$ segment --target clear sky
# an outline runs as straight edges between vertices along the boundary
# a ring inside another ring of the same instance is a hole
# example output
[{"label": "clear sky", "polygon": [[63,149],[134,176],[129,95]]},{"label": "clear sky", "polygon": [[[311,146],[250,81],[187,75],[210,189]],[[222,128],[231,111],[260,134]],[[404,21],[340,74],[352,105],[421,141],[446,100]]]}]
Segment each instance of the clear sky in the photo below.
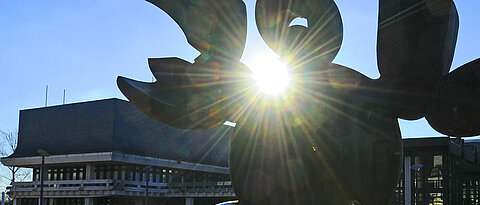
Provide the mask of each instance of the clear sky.
[{"label": "clear sky", "polygon": [[[177,56],[192,62],[199,53],[188,44],[184,35],[176,23],[165,13],[150,3],[140,0],[88,0],[76,1],[54,0],[32,0],[16,1],[0,0],[0,130],[17,130],[19,110],[44,106],[45,96],[45,86],[49,85],[48,106],[62,104],[63,90],[66,89],[66,102],[70,103],[115,97],[125,99],[116,86],[116,77],[120,75],[139,80],[148,81],[153,80],[147,62],[147,57],[164,57]],[[344,42],[335,62],[351,67],[372,78],[378,78],[379,74],[376,65],[376,36],[378,9],[378,0],[336,0],[344,21]],[[460,28],[452,70],[463,64],[480,57],[480,0],[456,0],[460,18]],[[262,40],[255,25],[254,18],[255,0],[244,0],[247,6],[248,26],[247,44],[242,61],[247,64],[258,52],[272,52]],[[403,137],[432,136],[440,136],[423,120],[416,121],[400,121]]]}]

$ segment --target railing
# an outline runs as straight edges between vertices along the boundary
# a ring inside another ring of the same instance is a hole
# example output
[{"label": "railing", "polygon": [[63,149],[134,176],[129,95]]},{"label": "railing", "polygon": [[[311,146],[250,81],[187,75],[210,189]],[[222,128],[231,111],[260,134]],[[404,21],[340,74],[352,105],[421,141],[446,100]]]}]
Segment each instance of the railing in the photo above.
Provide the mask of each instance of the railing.
[{"label": "railing", "polygon": [[[195,182],[173,183],[166,183],[148,182],[148,192],[151,193],[186,193],[209,192],[213,193],[222,192],[233,192],[233,188],[230,181],[221,181],[217,182]],[[146,192],[147,189],[146,182],[136,181],[117,181],[116,185],[122,190],[127,191],[131,191]]]},{"label": "railing", "polygon": [[[99,180],[68,180],[48,181],[44,181],[44,191],[56,191],[60,190],[64,191],[85,190],[96,190],[100,191],[105,190],[105,191],[109,190],[113,190],[114,186],[113,180],[109,179],[103,179]],[[15,182],[11,188],[10,186],[10,191],[40,191],[40,181],[33,181],[31,182]]]},{"label": "railing", "polygon": [[[98,180],[69,180],[47,181],[44,182],[44,192],[48,193],[69,191],[70,194],[73,191],[85,192],[86,191],[93,191],[98,194],[136,195],[144,195],[147,190],[147,183],[143,181],[132,181],[105,179]],[[195,182],[173,183],[168,183],[148,182],[148,193],[152,196],[174,196],[191,194],[224,195],[233,196],[234,194],[232,185],[230,181],[221,181],[217,182]],[[11,194],[32,195],[36,195],[40,190],[40,181],[34,181],[32,182],[15,182],[9,189]]]}]

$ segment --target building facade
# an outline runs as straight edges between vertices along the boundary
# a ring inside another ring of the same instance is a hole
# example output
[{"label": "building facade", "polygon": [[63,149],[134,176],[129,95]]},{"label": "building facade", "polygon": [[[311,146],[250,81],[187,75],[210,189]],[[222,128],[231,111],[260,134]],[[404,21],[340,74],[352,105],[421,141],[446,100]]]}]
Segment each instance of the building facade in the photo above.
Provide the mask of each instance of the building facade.
[{"label": "building facade", "polygon": [[103,205],[126,204],[138,205],[149,204],[184,204],[188,205],[199,204],[213,204],[234,199],[234,193],[229,178],[228,161],[228,149],[232,128],[226,126],[204,131],[188,131],[172,128],[152,120],[125,101],[116,99],[104,100],[20,111],[19,136],[18,147],[12,155],[1,160],[4,165],[31,168],[33,173],[33,180],[29,182],[16,182],[10,188],[8,193],[14,200],[14,204],[28,205],[39,204],[42,158],[39,153],[39,149],[44,150],[50,155],[45,158],[44,186],[43,195],[45,205]]},{"label": "building facade", "polygon": [[430,205],[476,205],[480,204],[479,196],[480,192],[480,145],[475,141],[471,141],[454,138],[444,137],[437,137],[433,138],[423,138],[403,139],[404,153],[404,165],[401,178],[391,204],[394,205],[411,205],[415,204]]}]

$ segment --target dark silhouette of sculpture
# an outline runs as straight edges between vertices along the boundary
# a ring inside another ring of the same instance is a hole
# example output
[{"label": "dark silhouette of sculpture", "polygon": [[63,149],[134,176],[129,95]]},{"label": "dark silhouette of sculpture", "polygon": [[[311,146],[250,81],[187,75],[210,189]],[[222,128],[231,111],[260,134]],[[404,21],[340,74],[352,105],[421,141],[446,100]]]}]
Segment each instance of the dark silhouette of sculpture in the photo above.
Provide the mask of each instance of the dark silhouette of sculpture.
[{"label": "dark silhouette of sculpture", "polygon": [[[145,83],[119,77],[118,84],[123,93],[141,110],[158,121],[178,128],[191,129],[203,129],[218,126],[226,120],[237,122],[231,145],[229,163],[234,189],[242,204],[356,204],[369,205],[388,204],[399,178],[402,164],[402,144],[397,118],[410,119],[426,118],[433,128],[446,135],[464,137],[480,134],[480,59],[473,61],[448,74],[453,57],[458,29],[458,16],[453,0],[380,0],[377,55],[381,78],[373,80],[347,67],[332,63],[341,45],[343,28],[339,11],[333,0],[257,0],[256,11],[257,26],[266,43],[283,58],[287,59],[293,78],[292,85],[283,97],[263,95],[252,83],[249,69],[239,62],[246,39],[246,11],[242,0],[148,0],[169,14],[181,26],[189,43],[201,52],[192,64],[177,58],[149,59],[150,68],[157,79],[156,83]],[[296,16],[308,19],[308,27],[289,25]]]},{"label": "dark silhouette of sculpture", "polygon": [[193,64],[178,58],[150,58],[148,62],[151,70],[158,81],[154,83],[144,83],[120,77],[117,82],[121,90],[138,108],[146,113],[152,118],[164,123],[178,128],[189,129],[202,129],[219,126],[227,119],[224,108],[229,102],[223,100],[223,94],[237,85],[242,78],[239,74],[248,71],[248,68],[239,62],[243,52],[246,38],[246,11],[244,3],[240,0],[228,1],[202,0],[198,1],[182,0],[177,1],[167,0],[152,0],[150,2],[162,9],[178,23],[185,34],[189,43],[201,53],[195,60]]}]

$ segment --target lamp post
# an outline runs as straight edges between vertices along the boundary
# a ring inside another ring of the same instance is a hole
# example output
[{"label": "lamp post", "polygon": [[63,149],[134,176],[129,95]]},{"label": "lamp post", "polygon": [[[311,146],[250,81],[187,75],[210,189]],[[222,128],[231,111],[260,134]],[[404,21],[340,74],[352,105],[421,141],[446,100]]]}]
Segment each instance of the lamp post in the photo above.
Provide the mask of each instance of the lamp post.
[{"label": "lamp post", "polygon": [[42,149],[38,149],[37,151],[42,157],[41,171],[40,176],[41,181],[40,190],[40,200],[39,204],[42,205],[43,205],[43,189],[44,185],[45,165],[45,157],[48,157],[49,155],[50,154],[46,151]]},{"label": "lamp post", "polygon": [[418,184],[417,173],[420,169],[421,168],[423,167],[423,164],[415,164],[410,167],[413,171],[414,169],[415,177],[415,204],[418,204]]},{"label": "lamp post", "polygon": [[146,187],[145,200],[145,204],[148,205],[148,186],[150,178],[150,168],[151,170],[152,166],[145,166],[142,169],[143,171],[147,171],[146,176],[147,174],[146,178],[147,176],[146,183]]}]

